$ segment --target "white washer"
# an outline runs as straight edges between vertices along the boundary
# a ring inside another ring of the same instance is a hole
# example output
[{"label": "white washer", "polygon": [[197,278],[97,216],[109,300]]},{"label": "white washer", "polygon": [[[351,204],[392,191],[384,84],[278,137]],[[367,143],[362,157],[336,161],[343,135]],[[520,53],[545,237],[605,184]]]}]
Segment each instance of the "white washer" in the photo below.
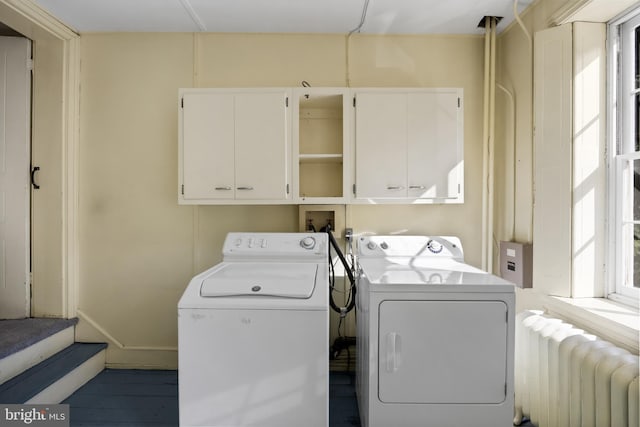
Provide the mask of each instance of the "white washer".
[{"label": "white washer", "polygon": [[511,427],[513,418],[514,284],[464,263],[460,240],[454,237],[401,236],[369,236],[358,238],[358,249],[357,347],[356,388],[362,427],[415,426],[435,426],[440,427],[468,425],[491,427]]},{"label": "white washer", "polygon": [[230,427],[234,426],[297,427],[302,425],[324,427],[328,426],[328,366],[329,360],[328,301],[328,239],[325,233],[228,233],[223,248],[223,261],[192,279],[178,304],[179,358],[179,414],[181,426]]}]

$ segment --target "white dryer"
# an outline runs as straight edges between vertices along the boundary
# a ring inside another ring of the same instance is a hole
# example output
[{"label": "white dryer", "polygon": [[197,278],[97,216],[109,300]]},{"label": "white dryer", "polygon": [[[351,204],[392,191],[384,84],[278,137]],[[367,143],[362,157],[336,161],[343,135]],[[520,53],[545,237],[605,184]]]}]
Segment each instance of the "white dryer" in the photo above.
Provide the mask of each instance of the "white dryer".
[{"label": "white dryer", "polygon": [[512,426],[514,402],[513,376],[514,344],[514,285],[464,263],[460,240],[454,237],[399,236],[369,236],[359,238],[357,251],[359,268],[357,310],[357,345],[356,388],[362,427],[386,427],[394,425],[442,427],[468,425],[491,427]]},{"label": "white dryer", "polygon": [[328,423],[328,365],[329,361],[328,300],[328,235],[320,233],[228,233],[223,248],[223,261],[192,279],[178,304],[179,358],[179,417],[181,426],[233,427],[238,426],[288,427],[309,426],[327,427]]}]

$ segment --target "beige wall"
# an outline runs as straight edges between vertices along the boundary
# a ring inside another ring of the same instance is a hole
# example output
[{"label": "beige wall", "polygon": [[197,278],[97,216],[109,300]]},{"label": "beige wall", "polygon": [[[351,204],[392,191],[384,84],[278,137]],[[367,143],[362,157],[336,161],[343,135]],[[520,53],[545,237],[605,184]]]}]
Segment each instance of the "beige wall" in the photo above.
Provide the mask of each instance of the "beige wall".
[{"label": "beige wall", "polygon": [[58,108],[62,94],[64,82],[63,75],[64,71],[63,54],[64,45],[62,41],[51,39],[40,39],[33,43],[34,68],[33,81],[33,92],[32,165],[40,167],[37,179],[42,188],[32,191],[32,265],[33,281],[31,315],[38,317],[57,317],[66,315],[63,287],[63,261],[62,240],[63,236],[62,203],[60,195],[63,191],[62,154],[63,141],[62,120],[62,110]]},{"label": "beige wall", "polygon": [[[228,231],[297,231],[298,206],[177,206],[177,92],[180,87],[222,87],[299,86],[304,79],[314,86],[343,86],[347,85],[346,40],[342,35],[152,34],[84,34],[81,38],[81,69],[79,189],[80,282],[78,338],[86,340],[111,340],[107,363],[112,366],[175,367],[177,358],[177,302],[191,276],[219,261],[222,242]],[[350,80],[352,86],[388,86],[463,87],[465,99],[465,203],[461,205],[379,206],[349,206],[346,219],[355,232],[451,234],[461,236],[469,263],[480,264],[482,91],[483,39],[478,36],[352,36],[349,48]]]},{"label": "beige wall", "polygon": [[[556,141],[540,140],[534,163],[532,129],[532,83],[531,53],[521,28],[515,23],[499,37],[499,63],[498,80],[513,93],[515,100],[515,141],[512,136],[514,130],[508,98],[501,93],[498,99],[498,115],[505,118],[498,130],[496,142],[496,240],[514,240],[534,243],[534,290],[544,294],[571,297],[601,297],[605,295],[603,270],[605,241],[604,217],[606,206],[605,145],[606,112],[605,95],[605,24],[575,22],[564,27],[568,32],[569,64],[558,64],[554,75],[563,75],[572,86],[565,110],[561,112],[560,105],[540,105],[536,113],[540,120],[538,137],[545,135],[565,135]],[[573,1],[546,0],[537,2],[523,14],[522,18],[531,36],[551,26]],[[536,229],[532,230],[532,171],[538,178],[536,193]],[[540,61],[537,89],[543,89],[550,72]],[[550,170],[564,170],[568,179],[544,182]],[[542,112],[553,118],[565,114],[561,121],[544,122]],[[512,226],[515,206],[515,234]],[[539,43],[540,52],[545,44]],[[553,223],[558,217],[564,220]]]},{"label": "beige wall", "polygon": [[[545,166],[533,164],[532,116],[533,112],[532,71],[532,53],[523,29],[515,22],[498,36],[497,71],[497,82],[502,85],[513,95],[514,107],[512,107],[508,96],[499,88],[496,93],[496,108],[495,175],[494,239],[497,243],[502,240],[511,240],[521,242],[533,242],[533,169]],[[572,0],[538,0],[520,16],[532,38],[535,32],[549,27],[549,20],[556,12]],[[498,268],[499,254],[495,245],[494,250],[494,268]]]}]

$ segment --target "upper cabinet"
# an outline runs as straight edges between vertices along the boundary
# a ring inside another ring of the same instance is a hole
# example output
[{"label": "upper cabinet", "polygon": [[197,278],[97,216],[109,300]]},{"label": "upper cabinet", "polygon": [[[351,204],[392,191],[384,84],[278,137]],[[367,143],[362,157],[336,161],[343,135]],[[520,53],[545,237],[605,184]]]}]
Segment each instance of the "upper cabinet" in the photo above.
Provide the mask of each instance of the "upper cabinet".
[{"label": "upper cabinet", "polygon": [[354,196],[356,202],[385,203],[462,203],[464,191],[463,134],[463,122],[462,89],[354,89],[355,119],[355,175]]},{"label": "upper cabinet", "polygon": [[179,94],[179,175],[178,198],[180,204],[260,204],[303,203],[324,204],[369,203],[462,203],[464,191],[463,138],[463,104],[462,89],[402,89],[300,87],[296,88],[213,89],[180,89]]},{"label": "upper cabinet", "polygon": [[179,146],[179,202],[185,204],[258,203],[285,203],[291,200],[290,136],[289,103],[290,91],[286,89],[260,89],[244,90],[222,89],[182,89],[180,93],[179,120],[180,141]]},{"label": "upper cabinet", "polygon": [[348,171],[349,161],[350,120],[345,115],[350,109],[350,97],[347,88],[300,88],[293,91],[293,162],[294,200],[300,203],[345,203],[350,188]]}]

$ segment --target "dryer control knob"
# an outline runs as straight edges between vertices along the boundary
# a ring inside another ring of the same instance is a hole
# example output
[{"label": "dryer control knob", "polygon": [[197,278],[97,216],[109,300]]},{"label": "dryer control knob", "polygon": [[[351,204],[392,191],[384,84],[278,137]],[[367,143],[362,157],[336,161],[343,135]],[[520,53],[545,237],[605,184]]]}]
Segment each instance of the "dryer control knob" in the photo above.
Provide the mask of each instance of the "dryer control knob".
[{"label": "dryer control knob", "polygon": [[300,241],[300,245],[305,249],[313,249],[315,245],[316,242],[314,238],[309,236],[304,238]]},{"label": "dryer control knob", "polygon": [[370,250],[374,250],[377,246],[375,242],[371,241],[370,240],[367,244],[367,248]]},{"label": "dryer control knob", "polygon": [[441,253],[443,249],[443,245],[441,243],[434,240],[429,240],[427,243],[427,247],[429,251],[435,254]]},{"label": "dryer control knob", "polygon": [[388,249],[389,245],[387,243],[383,241],[380,245],[380,247],[384,250]]}]

